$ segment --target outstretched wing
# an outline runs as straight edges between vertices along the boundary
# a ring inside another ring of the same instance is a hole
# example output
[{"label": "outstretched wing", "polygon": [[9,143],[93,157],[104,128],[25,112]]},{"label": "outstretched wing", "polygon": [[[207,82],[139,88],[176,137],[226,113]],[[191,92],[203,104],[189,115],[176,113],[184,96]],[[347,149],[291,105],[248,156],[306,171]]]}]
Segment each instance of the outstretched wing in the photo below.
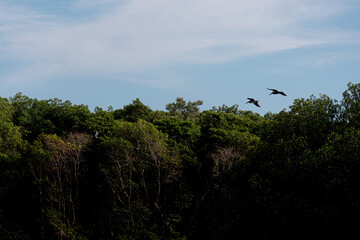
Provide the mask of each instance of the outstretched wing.
[{"label": "outstretched wing", "polygon": [[283,92],[279,91],[280,94],[284,96],[288,96]]},{"label": "outstretched wing", "polygon": [[246,98],[250,101],[255,101],[255,99],[251,98]]},{"label": "outstretched wing", "polygon": [[266,88],[269,90],[274,91],[278,91],[275,89]]},{"label": "outstretched wing", "polygon": [[258,107],[260,107],[260,104],[259,106],[258,101],[255,101],[254,104]]}]

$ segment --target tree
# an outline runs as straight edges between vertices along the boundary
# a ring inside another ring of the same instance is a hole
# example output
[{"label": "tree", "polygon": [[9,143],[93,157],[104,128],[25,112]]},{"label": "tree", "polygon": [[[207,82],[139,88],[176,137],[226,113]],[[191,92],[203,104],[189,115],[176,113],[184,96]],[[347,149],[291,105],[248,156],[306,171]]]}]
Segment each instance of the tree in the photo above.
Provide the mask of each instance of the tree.
[{"label": "tree", "polygon": [[193,148],[195,145],[197,141],[200,136],[200,127],[193,122],[192,121],[184,120],[179,119],[175,117],[170,117],[166,118],[157,120],[154,120],[153,124],[162,132],[168,134],[169,138],[172,139],[178,143],[179,143],[183,144],[189,148]]},{"label": "tree", "polygon": [[[38,140],[34,143],[33,151],[34,160],[31,165],[31,171],[38,185],[39,197],[41,210],[42,228],[51,226],[59,238],[72,239],[82,239],[81,235],[76,231],[77,227],[77,218],[79,195],[79,179],[81,175],[81,164],[83,160],[83,153],[86,147],[91,142],[91,135],[76,133],[71,133],[66,140],[56,135],[41,135]],[[48,237],[44,231],[42,237]]]},{"label": "tree", "polygon": [[350,124],[358,128],[360,127],[360,83],[356,84],[354,84],[350,82],[348,85],[348,89],[344,92],[343,93],[343,98],[341,103],[342,109],[342,115],[343,120],[344,120]]},{"label": "tree", "polygon": [[259,118],[255,120],[246,116],[239,116],[229,113],[217,113],[210,111],[204,111],[201,115],[200,121],[201,131],[201,138],[200,140],[202,147],[206,149],[205,151],[207,152],[215,150],[218,147],[233,147],[237,149],[246,151],[247,147],[257,141],[257,137],[253,134],[256,129],[258,124],[261,122]]},{"label": "tree", "polygon": [[140,119],[146,120],[150,120],[150,118],[152,111],[149,107],[145,106],[137,97],[137,99],[132,101],[132,104],[127,105],[122,109],[118,109],[114,111],[114,118],[117,119],[122,119],[126,121],[133,122],[135,122]]},{"label": "tree", "polygon": [[[23,233],[23,219],[17,221],[13,220],[24,216],[28,216],[26,212],[21,212],[22,207],[15,204],[19,203],[24,204],[24,202],[19,198],[24,196],[25,194],[18,193],[17,190],[22,189],[22,185],[24,177],[24,173],[26,168],[26,163],[22,159],[25,154],[24,154],[27,147],[27,142],[22,139],[20,127],[14,125],[12,121],[12,117],[14,110],[8,100],[4,98],[0,98],[0,238],[5,239],[25,238],[26,234]],[[20,212],[16,211],[17,209],[21,209]]]},{"label": "tree", "polygon": [[360,102],[360,85],[349,83],[340,104],[326,95],[312,96],[308,98],[295,99],[289,111],[283,110],[278,113],[268,113],[263,117],[258,114],[238,109],[238,105],[214,107],[208,111],[200,111],[201,101],[189,102],[177,97],[176,102],[166,105],[167,111],[153,111],[138,99],[118,110],[97,108],[90,113],[85,105],[73,105],[68,101],[63,102],[59,99],[39,100],[30,98],[19,93],[9,100],[0,97],[0,239],[232,239],[241,237],[255,239],[290,239],[297,233],[296,238],[307,238],[358,239],[360,223],[357,217],[360,213]]},{"label": "tree", "polygon": [[172,115],[184,120],[191,119],[195,119],[197,115],[198,116],[200,112],[200,108],[198,107],[203,104],[203,100],[198,100],[194,102],[189,101],[187,102],[182,98],[177,97],[176,102],[170,103],[166,105],[166,111],[167,109],[170,113]]},{"label": "tree", "polygon": [[41,100],[33,99],[23,95],[22,93],[18,93],[13,97],[9,99],[14,109],[14,112],[12,120],[17,126],[21,126],[22,133],[25,135],[27,140],[34,141],[41,133],[56,134],[60,136],[65,136],[72,131],[85,131],[86,129],[84,124],[90,116],[90,112],[86,105],[72,105],[70,101],[63,102],[59,99]]},{"label": "tree", "polygon": [[290,229],[308,229],[301,234],[301,238],[311,235],[316,236],[331,236],[335,238],[348,235],[354,237],[354,230],[350,233],[346,229],[356,229],[355,224],[348,221],[351,212],[358,212],[358,207],[355,203],[358,197],[357,191],[347,191],[357,189],[357,176],[349,169],[358,169],[357,164],[353,160],[359,157],[355,149],[359,143],[355,139],[358,133],[352,129],[345,129],[341,122],[340,107],[337,102],[324,95],[320,95],[319,99],[313,96],[308,99],[296,99],[290,108],[290,112],[282,111],[278,114],[269,115],[267,120],[261,128],[258,135],[261,139],[261,144],[256,145],[248,154],[246,159],[247,165],[246,170],[248,177],[250,193],[255,197],[253,209],[262,209],[258,212],[254,211],[253,215],[257,215],[256,219],[262,219],[261,225],[267,226],[262,234],[272,239],[279,234],[273,230],[282,231],[284,238],[291,235]]},{"label": "tree", "polygon": [[[304,137],[310,147],[313,149],[320,147],[326,140],[327,136],[333,127],[337,126],[339,122],[339,106],[336,100],[330,99],[327,95],[322,95],[318,98],[312,95],[309,99],[295,99],[294,104],[290,107],[291,111],[287,114],[284,112],[280,114],[278,119],[288,118],[280,121],[289,127],[282,126],[283,131],[284,130],[288,129],[288,133],[282,136],[292,136],[292,135]],[[269,133],[268,136],[280,136],[277,134]]]},{"label": "tree", "polygon": [[158,230],[165,227],[165,220],[166,214],[163,210],[162,203],[163,196],[162,193],[167,184],[175,180],[178,176],[179,160],[177,154],[169,149],[167,143],[167,136],[161,132],[152,124],[141,119],[135,123],[121,121],[117,121],[114,130],[114,136],[110,138],[105,139],[102,143],[106,155],[109,159],[107,164],[103,166],[103,171],[116,200],[113,208],[112,217],[113,221],[124,223],[120,226],[113,225],[113,229],[119,234],[127,234],[136,238],[150,238],[150,234],[158,234],[155,229],[146,229],[145,226],[152,226],[154,223]]},{"label": "tree", "polygon": [[105,111],[101,108],[97,107],[96,109],[95,107],[95,113],[90,114],[90,117],[86,120],[85,124],[88,131],[94,134],[94,133],[98,132],[99,136],[103,136],[112,135],[113,128],[115,125],[115,121],[113,112],[109,111]]},{"label": "tree", "polygon": [[14,158],[19,157],[20,152],[19,151],[23,146],[22,136],[20,131],[20,127],[14,125],[12,121],[13,108],[7,99],[0,98],[0,155],[2,159],[9,158],[7,157]]}]

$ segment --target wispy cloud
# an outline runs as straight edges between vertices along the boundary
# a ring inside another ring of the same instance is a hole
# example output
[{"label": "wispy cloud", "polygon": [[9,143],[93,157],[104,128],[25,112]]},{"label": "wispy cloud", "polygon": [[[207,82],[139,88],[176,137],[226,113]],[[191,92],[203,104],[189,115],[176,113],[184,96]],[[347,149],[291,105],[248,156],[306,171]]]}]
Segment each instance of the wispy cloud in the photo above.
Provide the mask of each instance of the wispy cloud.
[{"label": "wispy cloud", "polygon": [[117,5],[121,3],[125,3],[129,0],[89,0],[78,0],[72,2],[72,6],[76,8],[96,8],[106,6],[110,6]]},{"label": "wispy cloud", "polygon": [[335,44],[357,41],[360,33],[335,31],[328,29],[312,29],[308,27],[310,21],[323,21],[332,16],[345,12],[353,6],[354,1],[344,0],[320,1],[300,0],[271,0],[265,1],[255,0],[251,1],[243,0],[155,0],[151,1],[135,0],[113,1],[114,0],[90,1],[79,0],[68,6],[76,9],[88,9],[107,5],[106,10],[92,17],[88,15],[86,22],[82,19],[69,21],[66,16],[54,16],[43,12],[39,13],[20,5],[10,5],[8,1],[0,1],[0,58],[22,63],[23,69],[18,69],[17,73],[6,76],[10,81],[40,78],[46,79],[58,73],[97,74],[117,74],[146,71],[147,69],[162,68],[170,64],[204,64],[228,61],[244,57],[309,46]]}]

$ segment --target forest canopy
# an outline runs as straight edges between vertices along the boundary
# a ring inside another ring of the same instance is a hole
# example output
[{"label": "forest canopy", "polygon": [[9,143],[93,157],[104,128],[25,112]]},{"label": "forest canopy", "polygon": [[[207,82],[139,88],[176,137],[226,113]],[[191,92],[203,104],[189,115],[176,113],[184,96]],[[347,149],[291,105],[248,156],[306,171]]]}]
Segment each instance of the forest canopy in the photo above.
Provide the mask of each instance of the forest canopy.
[{"label": "forest canopy", "polygon": [[100,108],[90,111],[86,105],[77,105],[59,99],[39,100],[19,93],[9,98],[0,98],[0,239],[301,239],[309,237],[317,237],[323,239],[358,239],[360,235],[360,99],[360,84],[349,83],[340,101],[332,99],[324,94],[307,98],[295,99],[288,111],[284,110],[278,113],[259,114],[239,109],[238,105],[228,106],[224,105],[201,111],[202,100],[193,102],[178,98],[172,103],[167,103],[165,111],[153,110],[138,99],[120,109],[104,110]]}]

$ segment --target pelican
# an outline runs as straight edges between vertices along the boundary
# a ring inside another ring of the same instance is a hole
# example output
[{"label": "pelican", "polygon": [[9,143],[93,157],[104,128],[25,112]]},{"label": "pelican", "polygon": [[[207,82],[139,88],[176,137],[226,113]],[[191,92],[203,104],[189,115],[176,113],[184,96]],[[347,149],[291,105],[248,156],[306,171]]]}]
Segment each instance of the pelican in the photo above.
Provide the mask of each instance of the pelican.
[{"label": "pelican", "polygon": [[260,107],[259,103],[258,105],[258,100],[256,100],[252,98],[247,98],[249,101],[245,103],[252,103],[258,107]]},{"label": "pelican", "polygon": [[273,91],[269,94],[271,95],[272,94],[280,94],[284,96],[287,96],[284,92],[276,90],[277,89],[271,89],[267,88],[267,89]]}]

